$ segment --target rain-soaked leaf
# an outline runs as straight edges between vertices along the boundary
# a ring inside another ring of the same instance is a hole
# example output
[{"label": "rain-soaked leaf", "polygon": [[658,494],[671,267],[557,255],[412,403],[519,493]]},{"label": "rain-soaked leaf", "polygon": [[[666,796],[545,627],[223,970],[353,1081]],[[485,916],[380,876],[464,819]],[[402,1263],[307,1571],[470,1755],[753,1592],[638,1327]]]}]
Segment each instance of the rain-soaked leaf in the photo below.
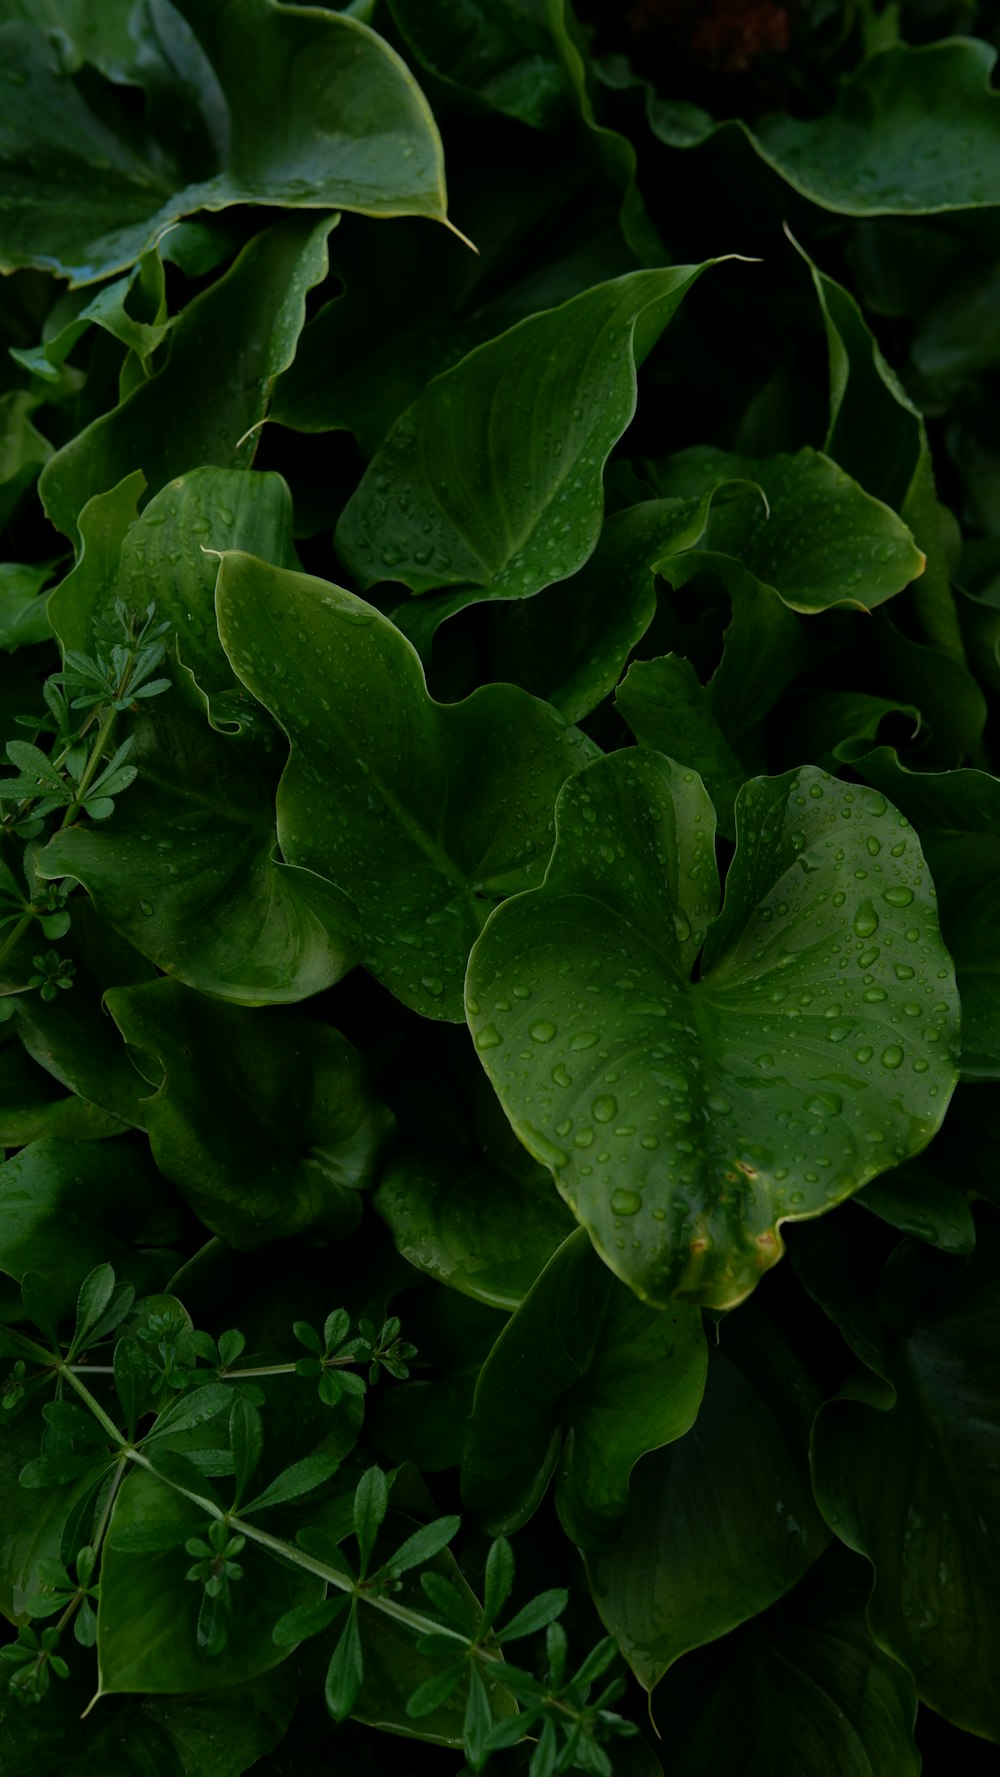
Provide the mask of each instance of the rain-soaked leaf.
[{"label": "rain-soaked leaf", "polygon": [[585,291],[561,306],[531,316],[435,379],[393,426],[340,519],[336,547],[362,588],[385,579],[401,580],[414,594],[448,586],[473,586],[481,597],[525,597],[577,571],[594,549],[601,526],[603,465],[636,408],[636,371],[705,266],[636,272]]},{"label": "rain-soaked leaf", "polygon": [[[4,193],[0,206],[0,263],[5,271],[36,264],[86,285],[129,265],[184,215],[240,204],[356,210],[382,216],[414,214],[443,219],[445,202],[440,140],[425,100],[412,75],[380,36],[355,19],[325,11],[290,8],[268,0],[163,0],[155,6],[156,30],[142,20],[133,36],[121,7],[115,39],[97,39],[87,9],[57,12],[61,42],[44,34],[45,17],[33,8],[30,21],[5,7],[2,57],[5,68],[5,134],[0,148]],[[122,88],[144,87],[150,105],[144,128],[134,129]],[[79,67],[91,60],[101,72]]]},{"label": "rain-soaked leaf", "polygon": [[938,928],[932,885],[914,831],[880,794],[842,785],[813,768],[745,785],[737,805],[737,845],[721,914],[712,844],[714,812],[698,776],[643,748],[599,761],[568,783],[560,798],[555,851],[543,887],[511,900],[492,917],[470,959],[466,1007],[480,1057],[525,1147],[545,1164],[608,1264],[644,1297],[661,1304],[676,1296],[724,1308],[736,1305],[781,1255],[780,1222],[818,1214],[926,1144],[942,1121],[955,1080],[958,1004],[952,967]]}]

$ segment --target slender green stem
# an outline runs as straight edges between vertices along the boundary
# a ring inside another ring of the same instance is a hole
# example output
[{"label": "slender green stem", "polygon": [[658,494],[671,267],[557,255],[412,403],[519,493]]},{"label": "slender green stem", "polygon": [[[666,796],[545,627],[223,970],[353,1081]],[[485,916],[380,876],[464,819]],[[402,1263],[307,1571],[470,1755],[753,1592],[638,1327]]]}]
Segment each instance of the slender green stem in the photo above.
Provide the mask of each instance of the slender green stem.
[{"label": "slender green stem", "polygon": [[60,832],[76,820],[83,806],[87,790],[100,765],[118,713],[113,704],[104,713],[101,719],[99,728],[77,787],[75,799],[66,810],[61,824]]},{"label": "slender green stem", "polygon": [[34,908],[29,908],[12,928],[0,948],[0,966],[4,962],[31,924],[35,916]]},{"label": "slender green stem", "polygon": [[65,1375],[73,1388],[86,1403],[111,1440],[120,1448],[132,1454],[126,1439],[100,1404],[81,1381],[74,1367],[60,1361],[55,1367],[59,1375]]},{"label": "slender green stem", "polygon": [[213,1501],[187,1488],[170,1477],[160,1474],[141,1450],[127,1447],[125,1453],[131,1460],[155,1474],[157,1478],[195,1504],[213,1519],[226,1522],[233,1531],[282,1559],[319,1578],[343,1592],[351,1594],[419,1634],[443,1635],[455,1642],[457,1651],[468,1647],[468,1638],[461,1633],[379,1594],[368,1592],[344,1572],[281,1539],[275,1538],[246,1519],[226,1513]]}]

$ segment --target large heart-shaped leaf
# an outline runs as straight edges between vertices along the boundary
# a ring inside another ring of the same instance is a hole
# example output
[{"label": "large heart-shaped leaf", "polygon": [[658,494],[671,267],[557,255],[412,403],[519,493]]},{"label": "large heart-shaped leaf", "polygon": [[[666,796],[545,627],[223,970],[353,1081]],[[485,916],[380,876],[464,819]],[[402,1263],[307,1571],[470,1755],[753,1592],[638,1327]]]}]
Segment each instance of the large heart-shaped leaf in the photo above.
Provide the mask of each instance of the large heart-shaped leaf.
[{"label": "large heart-shaped leaf", "polygon": [[283,1009],[250,1010],[215,1002],[165,978],[142,986],[110,991],[106,1004],[155,1092],[147,1101],[146,1124],[156,1162],[210,1228],[241,1249],[314,1227],[350,1231],[360,1212],[356,1191],[370,1184],[392,1120],[368,1086],[360,1056],[336,1030]]},{"label": "large heart-shaped leaf", "polygon": [[210,994],[254,1005],[302,999],[329,986],[353,966],[357,956],[353,908],[329,883],[275,860],[273,765],[267,756],[213,731],[202,718],[171,697],[157,700],[134,719],[131,761],[140,769],[141,795],[123,797],[108,821],[75,826],[57,834],[36,858],[36,872],[43,877],[73,876],[87,887],[99,912],[145,956],[170,973]]},{"label": "large heart-shaped leaf", "polygon": [[552,802],[564,779],[594,755],[595,747],[550,708],[514,686],[487,685],[458,705],[439,705],[429,696],[418,656],[400,632],[372,606],[332,584],[280,570],[235,551],[222,556],[217,593],[220,635],[234,669],[251,691],[276,717],[292,742],[292,755],[277,794],[278,835],[285,859],[349,892],[358,910],[365,965],[399,998],[428,1017],[462,1018],[461,983],[469,951],[496,899],[539,878],[551,847]]},{"label": "large heart-shaped leaf", "polygon": [[[35,24],[8,19],[4,26],[3,60],[10,73],[1,150],[4,194],[0,204],[0,263],[5,271],[34,263],[86,284],[129,265],[183,215],[240,204],[359,210],[370,215],[422,215],[444,220],[445,201],[441,144],[426,102],[413,76],[386,42],[355,18],[256,0],[158,0],[153,31],[141,14],[135,27],[99,33],[85,12],[59,21],[62,52]],[[137,133],[120,88],[145,87],[149,108],[148,129]],[[90,61],[104,78],[79,64]]]},{"label": "large heart-shaped leaf", "polygon": [[876,1777],[883,1772],[899,1777],[919,1777],[922,1760],[912,1740],[917,1700],[911,1676],[872,1642],[864,1620],[864,1589],[850,1557],[832,1549],[788,1596],[718,1644],[687,1657],[665,1677],[655,1699],[655,1716],[670,1728],[672,1777],[715,1777],[723,1769],[732,1777],[783,1777],[792,1770],[814,1777]]},{"label": "large heart-shaped leaf", "polygon": [[876,1640],[913,1672],[921,1696],[951,1721],[1000,1742],[1000,1713],[992,1653],[997,1637],[1000,1570],[994,1531],[1000,1506],[1000,1294],[995,1278],[1000,1236],[997,1215],[982,1208],[976,1251],[964,1262],[911,1243],[899,1250],[883,1278],[879,1302],[892,1331],[887,1358],[896,1400],[872,1377],[851,1385],[817,1417],[813,1454],[817,1499],[835,1533],[870,1560],[876,1572],[867,1616]]},{"label": "large heart-shaped leaf", "polygon": [[817,1396],[809,1375],[787,1342],[752,1308],[723,1326],[719,1345],[710,1351],[704,1397],[694,1424],[684,1436],[643,1458],[633,1476],[628,1512],[613,1544],[586,1559],[595,1604],[640,1683],[650,1690],[682,1654],[728,1633],[792,1589],[830,1540],[813,1501],[808,1470],[808,1435]]},{"label": "large heart-shaped leaf", "polygon": [[480,1373],[462,1467],[462,1493],[467,1506],[483,1515],[495,1534],[518,1528],[536,1508],[557,1463],[556,1506],[566,1532],[586,1548],[601,1548],[629,1507],[629,1478],[639,1458],[685,1434],[697,1416],[705,1381],[707,1354],[699,1313],[683,1304],[662,1312],[645,1307],[598,1261],[583,1229],[577,1229],[558,1249],[499,1338]]},{"label": "large heart-shaped leaf", "polygon": [[490,920],[470,959],[466,1006],[480,1056],[525,1147],[552,1168],[557,1184],[610,1266],[643,1296],[661,1304],[675,1295],[726,1308],[741,1300],[782,1253],[779,1223],[818,1214],[926,1144],[941,1122],[954,1084],[958,1008],[953,969],[938,930],[932,884],[910,825],[879,794],[840,784],[814,768],[745,785],[737,804],[738,844],[718,919],[712,807],[696,774],[642,748],[601,759],[565,786],[557,809],[557,842],[543,887],[508,901]]},{"label": "large heart-shaped leaf", "polygon": [[415,593],[448,586],[474,586],[482,597],[525,597],[575,572],[591,554],[601,529],[603,463],[636,410],[636,370],[705,266],[634,272],[585,291],[560,307],[534,314],[435,379],[392,427],[343,513],[337,532],[337,549],[363,588],[385,579],[401,581]]},{"label": "large heart-shaped leaf", "polygon": [[275,376],[291,362],[305,317],[305,294],[327,274],[327,239],[334,221],[307,216],[291,218],[253,237],[227,273],[186,306],[172,331],[170,356],[162,370],[136,387],[130,397],[75,435],[49,462],[39,490],[52,522],[75,541],[78,515],[93,496],[115,486],[138,468],[154,493],[172,478],[206,463],[229,469],[246,468],[252,462]]}]

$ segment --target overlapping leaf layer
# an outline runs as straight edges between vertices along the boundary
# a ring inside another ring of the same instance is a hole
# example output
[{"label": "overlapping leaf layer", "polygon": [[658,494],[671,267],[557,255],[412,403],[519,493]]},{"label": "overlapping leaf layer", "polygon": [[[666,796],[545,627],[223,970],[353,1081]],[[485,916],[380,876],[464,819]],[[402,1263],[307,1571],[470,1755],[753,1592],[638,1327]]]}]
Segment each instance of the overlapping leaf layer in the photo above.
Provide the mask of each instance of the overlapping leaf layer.
[{"label": "overlapping leaf layer", "polygon": [[616,4],[595,0],[359,0],[327,7],[272,0],[0,0],[0,741],[0,1610],[0,1743],[12,1770],[137,1777],[487,1772],[857,1777],[973,1769],[997,1717],[1000,1010],[1000,328],[999,15],[989,0]]}]

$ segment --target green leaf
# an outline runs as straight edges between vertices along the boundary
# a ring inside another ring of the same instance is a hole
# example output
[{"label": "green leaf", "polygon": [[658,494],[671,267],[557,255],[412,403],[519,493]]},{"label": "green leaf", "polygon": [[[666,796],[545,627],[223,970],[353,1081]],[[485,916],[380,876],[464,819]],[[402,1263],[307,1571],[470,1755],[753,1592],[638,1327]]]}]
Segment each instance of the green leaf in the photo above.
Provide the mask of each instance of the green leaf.
[{"label": "green leaf", "polygon": [[233,1399],[232,1390],[222,1382],[207,1384],[177,1398],[158,1415],[156,1422],[144,1441],[147,1448],[162,1437],[189,1430],[230,1410]]},{"label": "green leaf", "polygon": [[[175,651],[204,694],[233,691],[236,683],[217,636],[214,605],[218,550],[229,547],[245,549],[285,567],[298,566],[292,539],[292,507],[288,488],[279,475],[205,466],[175,477],[136,515],[135,502],[144,490],[140,475],[130,474],[118,487],[90,499],[80,515],[81,554],[76,566],[54,592],[50,618],[65,651],[89,651],[95,619],[113,617],[116,601],[123,600],[131,609],[144,610],[155,584],[157,620],[171,625],[170,653]],[[241,718],[244,728],[252,724],[253,711],[248,699]]]},{"label": "green leaf", "polygon": [[39,595],[52,576],[52,566],[49,562],[37,566],[3,561],[0,565],[0,647],[10,652],[24,646],[49,640],[53,631],[47,608],[48,599]]},{"label": "green leaf", "polygon": [[[958,1008],[951,965],[938,930],[932,886],[910,825],[879,794],[839,784],[813,768],[747,784],[737,804],[738,845],[718,918],[710,804],[697,775],[641,748],[600,760],[565,786],[557,810],[557,843],[543,888],[512,899],[492,917],[469,962],[468,1015],[482,1061],[525,1147],[546,1165],[608,1264],[643,1296],[661,1304],[675,1295],[719,1307],[733,1306],[781,1255],[780,1222],[818,1214],[927,1144],[943,1118],[954,1083]],[[704,942],[698,981],[690,977]]]},{"label": "green leaf", "polygon": [[[832,109],[814,119],[773,112],[745,134],[759,155],[780,177],[815,205],[848,216],[921,215],[993,205],[1000,170],[1000,108],[988,84],[997,52],[983,40],[956,39],[913,47],[898,42],[872,57],[842,83]],[[655,99],[650,88],[649,120],[654,133],[672,147],[695,147],[717,128],[707,113],[688,102]]]},{"label": "green leaf", "polygon": [[697,769],[716,810],[720,830],[726,837],[734,837],[734,803],[746,775],[712,711],[708,696],[689,661],[678,655],[670,654],[653,660],[633,662],[617,693],[614,704],[641,745],[660,752]]},{"label": "green leaf", "polygon": [[151,379],[140,384],[124,402],[83,429],[51,458],[39,490],[51,522],[76,541],[78,515],[92,497],[114,487],[139,467],[154,494],[175,477],[206,463],[230,470],[249,468],[257,446],[259,423],[266,417],[273,378],[292,361],[304,318],[306,293],[325,276],[331,218],[290,218],[253,237],[226,274],[188,304],[174,325],[169,360]]},{"label": "green leaf", "polygon": [[869,1777],[886,1770],[903,1777],[918,1777],[922,1762],[912,1739],[917,1700],[910,1675],[873,1644],[864,1620],[864,1591],[851,1564],[827,1556],[789,1596],[711,1648],[686,1658],[665,1677],[655,1696],[655,1714],[672,1728],[671,1773],[679,1777],[711,1777],[722,1767],[734,1777],[775,1777],[791,1769],[817,1777]]},{"label": "green leaf", "polygon": [[557,128],[567,107],[568,83],[551,34],[544,21],[546,10],[524,7],[508,0],[474,0],[474,5],[458,10],[441,0],[389,0],[393,20],[421,65],[440,80],[489,107],[538,129]]},{"label": "green leaf", "polygon": [[961,1187],[933,1166],[933,1150],[926,1163],[922,1160],[908,1163],[875,1180],[858,1193],[856,1201],[894,1227],[949,1252],[962,1253],[970,1252],[975,1243],[975,1227],[969,1203]]},{"label": "green leaf", "polygon": [[[17,994],[15,1001],[16,1028],[25,1050],[50,1076],[79,1096],[75,1101],[79,1112],[85,1109],[80,1100],[90,1100],[106,1114],[98,1134],[119,1133],[123,1124],[141,1128],[143,1117],[140,1082],[120,1036],[102,1006],[106,987],[127,985],[151,978],[154,971],[144,958],[107,926],[84,896],[73,903],[71,931],[62,939],[59,951],[74,963],[73,992],[59,995],[55,1002],[44,1002],[38,994]],[[76,1132],[62,1125],[54,1133],[71,1140]]]},{"label": "green leaf", "polygon": [[360,1569],[362,1577],[366,1574],[378,1532],[385,1518],[388,1507],[388,1484],[384,1472],[375,1466],[366,1470],[359,1481],[355,1494],[353,1511],[354,1519],[354,1529],[360,1552]]},{"label": "green leaf", "polygon": [[[122,1132],[124,1126],[119,1119],[81,1097],[63,1093],[49,1072],[35,1063],[18,1042],[7,1042],[0,1052],[0,1143],[13,1148],[52,1138],[65,1142],[83,1142],[97,1140]],[[18,1024],[26,1001],[33,1000],[32,1011],[42,1007],[48,1012],[56,1003],[42,1001],[40,994],[9,996],[6,1002]],[[60,1004],[66,1004],[65,996],[60,996]]]},{"label": "green leaf", "polygon": [[94,1268],[84,1279],[78,1292],[76,1323],[73,1339],[73,1348],[77,1350],[85,1340],[88,1333],[102,1320],[115,1291],[115,1275],[113,1267],[106,1262]]},{"label": "green leaf", "polygon": [[794,454],[756,458],[696,446],[661,461],[655,468],[656,486],[663,496],[689,499],[708,494],[728,481],[756,484],[744,491],[733,488],[729,499],[712,502],[703,541],[680,562],[660,567],[676,585],[701,569],[717,573],[728,583],[750,577],[795,611],[815,614],[840,604],[870,610],[885,602],[923,572],[924,558],[906,526],[889,507],[866,492],[830,458],[807,447]]},{"label": "green leaf", "polygon": [[263,1427],[259,1411],[242,1395],[238,1395],[233,1399],[230,1411],[229,1433],[235,1468],[237,1499],[242,1499],[260,1460],[263,1444]]},{"label": "green leaf", "polygon": [[352,1714],[358,1699],[363,1679],[363,1653],[357,1622],[357,1602],[352,1600],[350,1615],[329,1663],[325,1684],[325,1697],[328,1710],[335,1721],[342,1721]]},{"label": "green leaf", "polygon": [[329,1597],[297,1608],[286,1614],[274,1627],[273,1636],[276,1643],[282,1646],[295,1646],[305,1639],[326,1631],[346,1609],[350,1601],[350,1594],[336,1594]]},{"label": "green leaf", "polygon": [[32,416],[38,404],[36,396],[29,390],[17,389],[0,394],[0,526],[5,527],[18,508],[24,495],[36,480],[40,469],[53,453],[51,444],[32,422]]},{"label": "green leaf", "polygon": [[491,1543],[485,1567],[483,1606],[483,1627],[492,1627],[513,1589],[515,1565],[512,1548],[507,1539],[501,1537]]},{"label": "green leaf", "polygon": [[565,778],[594,754],[593,745],[542,704],[514,687],[487,685],[460,704],[438,705],[428,695],[419,660],[395,626],[364,601],[324,581],[287,573],[235,552],[222,557],[217,594],[220,634],[234,668],[253,694],[277,717],[292,743],[292,756],[277,793],[278,837],[288,863],[351,889],[363,938],[362,961],[405,1003],[429,1017],[461,1019],[460,988],[469,951],[495,899],[541,876],[551,843],[552,801]]},{"label": "green leaf", "polygon": [[428,1562],[451,1542],[460,1528],[461,1520],[458,1516],[453,1515],[439,1518],[412,1533],[383,1565],[385,1571],[397,1575]]},{"label": "green leaf", "polygon": [[892,798],[917,827],[938,885],[942,931],[953,957],[962,1004],[961,1074],[972,1081],[1000,1078],[1000,1022],[996,986],[1000,960],[996,937],[1000,890],[1000,782],[989,773],[971,770],[915,773],[904,767],[893,749],[882,747],[857,760],[858,774]]},{"label": "green leaf", "polygon": [[603,463],[635,411],[636,370],[705,266],[632,273],[584,292],[557,308],[535,313],[434,380],[391,429],[340,519],[336,548],[363,589],[385,579],[400,581],[416,593],[447,586],[474,586],[483,597],[526,597],[578,570],[596,546],[600,529]]},{"label": "green leaf", "polygon": [[157,1205],[156,1177],[147,1159],[127,1141],[96,1144],[46,1140],[29,1144],[0,1167],[0,1269],[18,1280],[33,1269],[45,1271],[47,1291],[57,1319],[73,1310],[81,1284],[93,1268],[109,1260],[119,1278],[138,1277],[138,1236]]},{"label": "green leaf", "polygon": [[[480,1374],[462,1468],[462,1490],[466,1506],[484,1516],[491,1531],[508,1532],[520,1526],[537,1506],[557,1462],[556,1507],[567,1534],[586,1548],[602,1547],[629,1507],[629,1476],[642,1455],[685,1434],[697,1415],[705,1378],[706,1353],[699,1313],[681,1305],[665,1311],[646,1308],[596,1257],[585,1231],[579,1228],[559,1248],[493,1347]],[[560,1461],[563,1426],[569,1432]]]},{"label": "green leaf", "polygon": [[154,140],[132,147],[130,121],[102,80],[88,86],[62,70],[56,46],[38,30],[15,20],[4,25],[4,60],[11,74],[4,157],[6,196],[0,208],[0,262],[5,270],[36,263],[85,284],[131,263],[183,215],[244,203],[350,209],[373,215],[419,214],[443,220],[445,202],[440,142],[425,100],[408,70],[383,40],[356,20],[330,13],[297,11],[262,0],[177,0],[157,14],[159,31],[141,30],[106,70],[113,80],[146,87],[154,101],[152,116],[168,143],[179,122],[195,177],[189,184]]},{"label": "green leaf", "polygon": [[543,1173],[540,1187],[513,1178],[484,1159],[464,1162],[454,1155],[432,1156],[405,1150],[387,1164],[373,1202],[392,1232],[396,1248],[412,1265],[439,1281],[493,1307],[516,1309],[573,1224],[563,1204],[553,1195]]},{"label": "green leaf", "polygon": [[856,1384],[820,1411],[814,1436],[813,1459],[817,1498],[825,1517],[842,1540],[868,1558],[875,1571],[867,1618],[876,1641],[913,1673],[920,1696],[950,1721],[992,1740],[1000,1740],[1000,1717],[988,1650],[997,1632],[998,1562],[991,1528],[997,1518],[1000,1463],[997,1256],[999,1248],[996,1213],[981,1208],[976,1251],[961,1261],[908,1242],[897,1251],[882,1278],[881,1308],[892,1330],[888,1367],[898,1395],[887,1411],[868,1383]]},{"label": "green leaf", "polygon": [[157,1164],[210,1228],[241,1249],[309,1228],[349,1231],[360,1213],[356,1193],[370,1183],[391,1123],[387,1111],[367,1086],[360,1057],[335,1029],[282,1009],[251,1011],[203,998],[163,977],[142,987],[112,990],[106,1005],[126,1040],[163,1080],[147,1103],[146,1124]]},{"label": "green leaf", "polygon": [[[969,703],[974,742],[982,726],[981,700],[968,669],[951,582],[957,563],[956,527],[950,513],[937,503],[933,467],[923,418],[881,353],[854,298],[809,262],[826,329],[830,374],[830,419],[825,449],[872,494],[894,506],[911,530],[915,541],[926,556],[926,568],[909,596],[922,636],[947,657],[947,678],[942,683],[929,674],[920,709],[942,743],[963,726],[950,707],[953,702]],[[920,681],[914,675],[907,688],[915,691]]]},{"label": "green leaf", "polygon": [[501,1644],[531,1635],[554,1621],[562,1614],[568,1601],[568,1594],[565,1589],[555,1588],[540,1594],[523,1607],[500,1629],[495,1632],[495,1639]]},{"label": "green leaf", "polygon": [[629,1511],[616,1541],[606,1550],[587,1557],[591,1587],[598,1610],[640,1683],[650,1691],[681,1654],[724,1635],[793,1588],[830,1540],[811,1497],[807,1452],[815,1389],[792,1349],[754,1308],[722,1323],[720,1346],[710,1354],[704,1399],[693,1427],[682,1438],[643,1459],[634,1475]]},{"label": "green leaf", "polygon": [[[35,859],[41,877],[75,876],[92,894],[98,913],[156,965],[207,993],[251,1005],[285,1003],[310,996],[341,977],[357,959],[353,909],[344,896],[306,870],[291,868],[275,859],[274,804],[270,769],[169,697],[147,706],[133,721],[134,746],[131,756],[140,773],[141,793],[124,799],[110,820],[99,827],[79,825],[57,834]],[[151,847],[146,836],[155,828],[158,843]]]},{"label": "green leaf", "polygon": [[333,1475],[339,1465],[339,1458],[326,1451],[316,1451],[284,1469],[261,1493],[242,1508],[244,1513],[256,1512],[297,1499],[314,1490]]}]

